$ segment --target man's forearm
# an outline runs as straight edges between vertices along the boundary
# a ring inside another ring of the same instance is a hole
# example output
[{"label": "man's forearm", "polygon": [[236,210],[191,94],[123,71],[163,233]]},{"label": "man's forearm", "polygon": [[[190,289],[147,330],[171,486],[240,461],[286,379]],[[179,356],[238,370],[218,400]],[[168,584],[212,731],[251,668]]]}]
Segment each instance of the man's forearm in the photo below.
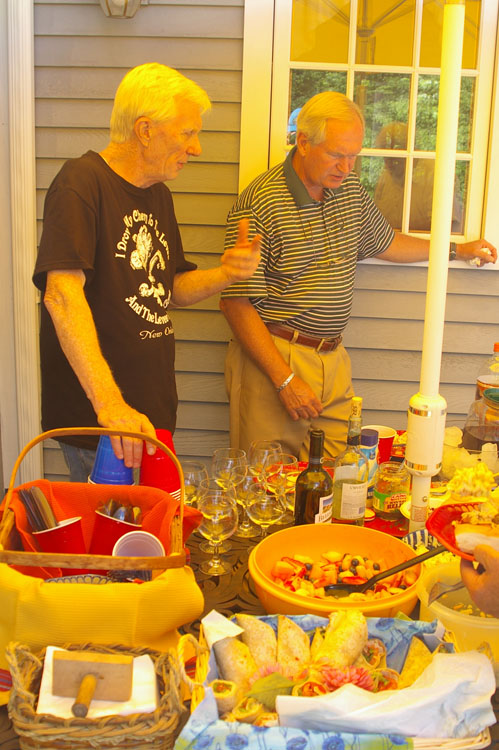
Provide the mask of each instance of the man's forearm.
[{"label": "man's forearm", "polygon": [[269,378],[275,387],[279,387],[290,374],[291,370],[289,366],[284,360],[276,347],[268,330],[257,311],[248,299],[242,298],[226,298],[221,300],[220,307],[226,318],[234,334],[244,349],[257,365]]},{"label": "man's forearm", "polygon": [[113,402],[123,402],[123,398],[110,369],[101,351],[92,315],[83,291],[84,278],[82,271],[69,271],[65,272],[48,272],[44,302],[53,322],[60,345],[96,413]]}]

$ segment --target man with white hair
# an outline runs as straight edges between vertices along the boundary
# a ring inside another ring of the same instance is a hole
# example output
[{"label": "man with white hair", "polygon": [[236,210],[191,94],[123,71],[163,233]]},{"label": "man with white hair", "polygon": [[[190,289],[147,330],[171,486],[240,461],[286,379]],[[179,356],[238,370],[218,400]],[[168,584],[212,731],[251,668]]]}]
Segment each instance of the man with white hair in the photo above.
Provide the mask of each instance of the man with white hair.
[{"label": "man with white hair", "polygon": [[[414,262],[428,259],[429,241],[395,232],[366,193],[353,169],[363,141],[364,123],[361,109],[343,94],[327,91],[312,97],[298,113],[296,143],[285,161],[255,179],[242,193],[228,216],[226,248],[233,244],[239,220],[248,219],[250,230],[261,235],[261,261],[253,276],[222,291],[221,308],[234,333],[226,358],[226,383],[230,401],[231,445],[246,449],[254,439],[278,439],[286,450],[302,459],[308,458],[308,433],[311,426],[325,430],[325,455],[336,457],[344,447],[352,392],[350,359],[340,340],[350,317],[357,261],[374,256],[393,262]],[[483,239],[458,245],[451,243],[450,257],[479,258],[481,263],[496,261],[498,251]]]},{"label": "man with white hair", "polygon": [[[259,238],[248,241],[247,222],[242,222],[233,246],[225,250],[218,267],[202,271],[185,259],[171,195],[163,181],[175,179],[190,158],[201,153],[199,138],[203,114],[211,105],[205,90],[178,72],[159,63],[149,63],[129,70],[116,91],[110,126],[110,143],[99,153],[91,151],[65,163],[47,191],[43,230],[33,279],[43,295],[41,318],[42,425],[44,429],[79,426],[99,426],[155,436],[155,427],[174,431],[177,405],[174,365],[174,334],[167,308],[192,304],[252,275],[259,261]],[[94,460],[96,439],[66,438],[61,443],[73,480],[86,481]],[[142,453],[142,441],[112,438],[114,451],[128,466],[139,467]]]}]

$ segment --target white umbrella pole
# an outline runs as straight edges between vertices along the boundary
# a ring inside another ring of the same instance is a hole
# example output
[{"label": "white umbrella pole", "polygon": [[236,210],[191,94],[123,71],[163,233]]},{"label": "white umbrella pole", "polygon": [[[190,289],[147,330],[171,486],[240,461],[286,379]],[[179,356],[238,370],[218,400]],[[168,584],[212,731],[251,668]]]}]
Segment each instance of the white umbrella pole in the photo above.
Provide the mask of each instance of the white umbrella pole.
[{"label": "white umbrella pole", "polygon": [[430,248],[420,382],[420,391],[411,398],[408,413],[406,463],[413,476],[410,527],[410,531],[424,527],[427,513],[427,506],[432,476],[438,473],[441,466],[446,409],[445,399],[439,395],[439,385],[443,336],[453,202],[460,91],[462,51],[465,12],[465,0],[445,0],[444,12],[440,82]]}]

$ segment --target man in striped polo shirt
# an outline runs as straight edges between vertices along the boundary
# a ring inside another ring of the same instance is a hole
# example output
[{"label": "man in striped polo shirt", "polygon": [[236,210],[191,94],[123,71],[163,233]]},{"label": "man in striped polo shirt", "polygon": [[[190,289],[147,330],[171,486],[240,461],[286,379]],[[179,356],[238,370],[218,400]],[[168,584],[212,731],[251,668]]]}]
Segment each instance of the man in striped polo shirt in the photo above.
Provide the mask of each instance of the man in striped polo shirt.
[{"label": "man in striped polo shirt", "polygon": [[[374,256],[393,262],[427,261],[430,241],[394,232],[352,171],[363,142],[364,123],[361,111],[350,99],[336,92],[323,92],[309,99],[298,114],[296,144],[284,162],[259,176],[242,192],[228,216],[225,247],[234,245],[239,219],[248,218],[251,232],[261,236],[261,261],[252,278],[234,284],[222,291],[221,308],[234,333],[226,358],[226,383],[230,401],[231,446],[247,449],[254,439],[279,439],[282,447],[302,459],[308,457],[308,434],[311,424],[325,431],[325,454],[334,457],[344,448],[352,391],[350,359],[340,340],[350,317],[357,261]],[[497,250],[483,239],[451,247],[451,256],[465,259],[477,257],[484,263],[497,261]]]}]

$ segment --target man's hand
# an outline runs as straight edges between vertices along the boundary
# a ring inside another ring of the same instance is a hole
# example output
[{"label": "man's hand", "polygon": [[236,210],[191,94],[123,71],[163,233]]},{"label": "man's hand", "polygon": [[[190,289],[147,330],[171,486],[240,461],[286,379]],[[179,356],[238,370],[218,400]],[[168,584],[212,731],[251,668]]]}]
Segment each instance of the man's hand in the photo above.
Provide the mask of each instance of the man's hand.
[{"label": "man's hand", "polygon": [[456,245],[456,250],[457,258],[467,261],[477,259],[475,264],[480,267],[488,263],[495,263],[497,260],[497,249],[490,243],[484,239],[480,239],[469,242]]},{"label": "man's hand", "polygon": [[470,561],[461,558],[461,577],[475,604],[484,612],[499,618],[499,552],[488,545],[478,545],[474,551],[474,557],[481,566],[484,572],[478,572]]},{"label": "man's hand", "polygon": [[251,277],[258,266],[260,259],[260,253],[261,235],[254,235],[251,241],[248,238],[249,220],[243,219],[239,222],[238,229],[238,235],[236,243],[233,247],[226,250],[221,258],[221,266],[230,283],[244,280]]},{"label": "man's hand", "polygon": [[[113,401],[107,404],[97,412],[97,420],[102,427],[127,432],[141,432],[155,438],[156,434],[154,426],[145,415],[137,411],[124,402]],[[110,440],[115,454],[119,459],[124,459],[125,466],[135,468],[140,466],[142,458],[143,442],[137,439],[115,436],[111,436]],[[154,454],[156,446],[150,443],[146,443],[147,451],[150,455]]]},{"label": "man's hand", "polygon": [[288,385],[279,392],[278,395],[289,414],[294,421],[316,417],[322,412],[323,408],[321,403],[307,383],[295,375]]}]

